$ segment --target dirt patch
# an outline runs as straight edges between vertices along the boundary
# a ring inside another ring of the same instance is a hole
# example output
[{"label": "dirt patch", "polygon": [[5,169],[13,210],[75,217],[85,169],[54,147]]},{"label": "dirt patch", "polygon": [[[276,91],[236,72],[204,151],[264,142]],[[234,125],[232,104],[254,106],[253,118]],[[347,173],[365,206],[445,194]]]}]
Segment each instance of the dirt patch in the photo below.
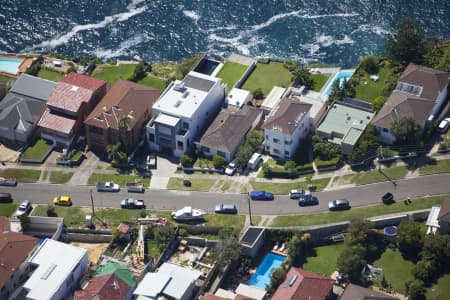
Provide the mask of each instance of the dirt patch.
[{"label": "dirt patch", "polygon": [[77,243],[73,242],[72,245],[88,250],[88,255],[89,259],[92,263],[96,264],[104,251],[105,251],[109,244],[107,243]]},{"label": "dirt patch", "polygon": [[20,152],[12,150],[1,144],[0,145],[0,153],[1,161],[8,162],[13,162],[11,163],[17,162],[20,156]]}]

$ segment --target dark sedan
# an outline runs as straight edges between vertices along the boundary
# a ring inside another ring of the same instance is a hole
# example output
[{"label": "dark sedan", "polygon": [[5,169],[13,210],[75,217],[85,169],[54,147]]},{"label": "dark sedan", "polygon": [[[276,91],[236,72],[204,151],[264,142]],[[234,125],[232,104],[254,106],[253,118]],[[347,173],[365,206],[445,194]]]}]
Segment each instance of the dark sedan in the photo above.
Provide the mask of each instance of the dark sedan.
[{"label": "dark sedan", "polygon": [[237,209],[236,205],[232,204],[220,204],[215,206],[215,213],[235,214],[237,214]]}]

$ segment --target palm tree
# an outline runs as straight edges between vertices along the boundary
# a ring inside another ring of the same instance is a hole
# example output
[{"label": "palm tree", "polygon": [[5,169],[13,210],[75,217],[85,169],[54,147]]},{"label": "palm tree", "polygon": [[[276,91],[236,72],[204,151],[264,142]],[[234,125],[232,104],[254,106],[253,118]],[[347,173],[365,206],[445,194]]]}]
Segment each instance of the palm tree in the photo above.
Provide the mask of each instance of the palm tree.
[{"label": "palm tree", "polygon": [[313,81],[310,74],[308,69],[305,67],[296,67],[292,72],[292,73],[294,76],[294,81],[296,84],[300,84],[305,86],[306,89],[311,89],[313,85]]},{"label": "palm tree", "polygon": [[118,157],[120,147],[120,143],[116,143],[118,144],[111,144],[107,145],[106,150],[108,157],[109,160],[116,160]]},{"label": "palm tree", "polygon": [[129,127],[128,126],[131,120],[131,119],[130,115],[126,114],[127,115],[122,115],[119,120],[118,125],[119,129],[120,137],[121,142],[127,152],[129,149],[130,144],[130,140]]}]

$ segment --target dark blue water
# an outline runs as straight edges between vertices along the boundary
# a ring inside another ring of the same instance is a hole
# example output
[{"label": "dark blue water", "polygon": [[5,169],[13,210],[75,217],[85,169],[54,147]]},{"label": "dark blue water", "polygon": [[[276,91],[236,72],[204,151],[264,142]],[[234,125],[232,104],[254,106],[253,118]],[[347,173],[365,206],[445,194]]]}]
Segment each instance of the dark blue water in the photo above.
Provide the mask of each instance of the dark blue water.
[{"label": "dark blue water", "polygon": [[0,5],[0,52],[53,51],[75,56],[94,54],[104,59],[119,58],[142,58],[149,61],[176,60],[198,52],[206,52],[223,57],[233,52],[259,57],[269,56],[307,61],[321,61],[349,66],[356,64],[361,56],[369,54],[383,54],[388,33],[394,32],[397,22],[406,15],[416,18],[427,34],[445,38],[450,38],[450,0],[286,0],[282,1],[266,0],[173,0],[1,0]]}]

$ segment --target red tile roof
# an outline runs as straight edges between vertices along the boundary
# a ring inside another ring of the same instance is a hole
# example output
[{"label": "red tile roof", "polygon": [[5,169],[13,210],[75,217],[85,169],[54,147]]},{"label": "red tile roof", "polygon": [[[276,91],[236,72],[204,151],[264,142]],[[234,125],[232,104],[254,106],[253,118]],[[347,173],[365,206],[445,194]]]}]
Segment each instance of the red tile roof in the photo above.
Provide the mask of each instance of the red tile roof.
[{"label": "red tile roof", "polygon": [[73,129],[76,122],[76,120],[63,116],[54,114],[50,112],[51,111],[47,108],[44,112],[41,118],[38,123],[38,126],[49,129],[66,134],[70,134]]},{"label": "red tile roof", "polygon": [[8,229],[10,224],[10,222],[9,218],[2,216],[0,216],[0,231],[3,231],[4,229]]},{"label": "red tile roof", "polygon": [[102,86],[107,84],[108,83],[104,80],[99,79],[84,75],[76,73],[77,72],[72,72],[67,75],[61,79],[58,83],[61,83],[59,82],[65,83],[79,87],[93,91],[94,91],[102,87]]},{"label": "red tile roof", "polygon": [[[128,125],[129,128],[133,128],[136,123],[144,117],[146,111],[150,112],[152,106],[162,93],[158,90],[128,81],[124,80],[118,80],[114,85],[102,99],[96,107],[86,119],[85,124],[106,129],[108,128],[119,129],[119,120],[124,116],[128,115],[130,118]],[[149,113],[147,117],[151,117]]]},{"label": "red tile roof", "polygon": [[130,289],[128,285],[118,277],[113,274],[106,275],[92,278],[86,288],[82,290],[75,291],[73,299],[76,300],[93,300],[91,299],[100,300],[121,300],[125,299]]},{"label": "red tile roof", "polygon": [[[291,267],[286,276],[284,281],[278,287],[271,299],[274,300],[324,300],[332,291],[334,280],[300,268]],[[288,283],[297,276],[292,285]]]},{"label": "red tile roof", "polygon": [[0,288],[4,286],[11,276],[20,266],[27,258],[32,250],[35,248],[38,243],[37,239],[33,237],[14,232],[10,232],[4,233],[2,229],[0,232]]},{"label": "red tile roof", "polygon": [[84,88],[71,85],[67,83],[58,82],[51,93],[47,102],[47,106],[53,106],[65,110],[77,113],[81,107],[82,103],[89,103],[93,97],[94,91]]}]

